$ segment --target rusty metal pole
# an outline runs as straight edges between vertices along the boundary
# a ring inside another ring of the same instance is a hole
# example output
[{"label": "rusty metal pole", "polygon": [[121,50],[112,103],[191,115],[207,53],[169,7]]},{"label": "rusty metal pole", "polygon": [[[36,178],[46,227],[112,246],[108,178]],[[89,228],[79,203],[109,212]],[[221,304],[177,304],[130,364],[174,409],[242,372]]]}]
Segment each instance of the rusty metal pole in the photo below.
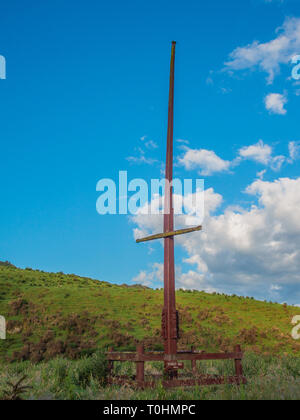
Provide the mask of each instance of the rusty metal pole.
[{"label": "rusty metal pole", "polygon": [[[243,375],[243,370],[242,363],[241,359],[235,359],[235,372],[237,377],[242,377]],[[234,350],[236,353],[240,353],[241,352],[241,348],[240,345],[236,345]]]},{"label": "rusty metal pole", "polygon": [[[196,373],[197,371],[197,367],[196,360],[191,360],[191,366],[193,373]],[[194,346],[191,346],[191,352],[193,355],[194,351]]]},{"label": "rusty metal pole", "polygon": [[[108,375],[111,376],[112,376],[113,372],[114,364],[114,362],[110,360],[108,362]],[[113,352],[113,348],[111,346],[108,350],[109,353],[108,354]]]},{"label": "rusty metal pole", "polygon": [[[174,237],[168,237],[164,239],[164,305],[162,317],[162,325],[164,341],[164,348],[167,361],[175,360],[177,351],[177,340],[178,336],[177,331],[177,318],[175,296],[175,280],[174,257]],[[166,168],[165,180],[166,178],[165,193],[164,220],[164,232],[170,232],[174,230],[173,192],[172,184],[173,174],[173,125],[174,103],[174,77],[175,55],[175,48],[176,42],[172,41],[170,71],[169,94],[168,119],[167,143]],[[169,377],[176,376],[176,371],[168,370]]]},{"label": "rusty metal pole", "polygon": [[[140,362],[136,362],[136,380],[140,386],[141,385],[142,385],[144,381],[144,362],[142,361],[138,361]],[[137,344],[137,357],[138,357],[144,354],[144,346],[143,344],[139,344],[138,346]]]}]

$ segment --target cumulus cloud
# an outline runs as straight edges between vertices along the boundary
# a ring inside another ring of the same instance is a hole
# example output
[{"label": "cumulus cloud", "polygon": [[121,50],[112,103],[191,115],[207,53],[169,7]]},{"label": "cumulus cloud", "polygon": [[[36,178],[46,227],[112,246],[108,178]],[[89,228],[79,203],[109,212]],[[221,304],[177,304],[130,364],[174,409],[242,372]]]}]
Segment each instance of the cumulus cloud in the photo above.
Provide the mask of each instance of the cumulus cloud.
[{"label": "cumulus cloud", "polygon": [[209,283],[204,274],[197,272],[193,270],[190,270],[184,273],[183,273],[179,270],[177,271],[180,271],[176,277],[176,288],[191,289],[204,291],[208,293],[218,292],[219,290],[211,285]]},{"label": "cumulus cloud", "polygon": [[[228,207],[222,212],[216,213],[222,201],[222,197],[211,189],[205,191],[206,199],[204,226],[203,232],[179,236],[176,241],[188,254],[183,263],[193,265],[192,269],[181,275],[181,283],[196,289],[217,289],[225,292],[252,295],[258,298],[271,298],[274,292],[278,293],[278,299],[287,300],[291,303],[299,302],[300,294],[298,290],[300,282],[300,221],[299,217],[300,199],[300,179],[281,178],[271,182],[256,180],[246,189],[246,193],[258,203],[248,208],[240,208]],[[133,218],[139,229],[156,232],[162,228],[162,219],[147,217],[147,225],[139,215]],[[176,221],[177,226],[181,226],[183,216],[177,216]]]},{"label": "cumulus cloud", "polygon": [[274,78],[280,71],[280,66],[283,64],[288,64],[290,61],[292,56],[300,52],[300,18],[287,18],[282,26],[276,30],[277,37],[268,42],[263,43],[256,41],[246,46],[237,48],[229,55],[229,61],[225,63],[226,69],[233,71],[258,68],[268,74],[267,80],[269,84],[273,83]]},{"label": "cumulus cloud", "polygon": [[137,276],[132,279],[131,283],[136,284],[140,284],[144,286],[150,287],[155,285],[160,287],[163,282],[163,264],[159,263],[153,263],[150,270],[141,270]]},{"label": "cumulus cloud", "polygon": [[287,104],[287,99],[285,95],[282,94],[272,93],[266,96],[264,100],[265,106],[268,111],[272,114],[285,115],[287,112],[285,108],[283,107]]},{"label": "cumulus cloud", "polygon": [[[204,275],[198,272],[191,270],[187,272],[183,273],[180,266],[176,266],[175,270],[176,272],[176,288],[202,290],[208,293],[212,293],[217,291],[217,289],[209,285],[206,280]],[[141,270],[137,276],[133,278],[131,282],[134,284],[140,284],[149,287],[163,287],[163,263],[155,263],[147,270]]]},{"label": "cumulus cloud", "polygon": [[[209,176],[222,172],[229,172],[229,170],[241,164],[243,160],[249,160],[269,167],[275,171],[279,171],[284,163],[292,163],[300,156],[300,142],[293,141],[289,143],[289,156],[279,155],[274,155],[272,147],[260,140],[256,143],[248,146],[245,146],[239,149],[236,158],[230,161],[222,159],[213,151],[202,149],[193,149],[186,146],[180,146],[184,151],[184,155],[178,158],[178,163],[187,170],[197,170],[200,175]],[[258,176],[263,176],[265,172],[260,172]]]},{"label": "cumulus cloud", "polygon": [[194,169],[198,169],[200,175],[207,176],[220,172],[228,171],[230,166],[230,161],[224,160],[217,155],[214,151],[203,149],[193,149],[186,147],[184,147],[185,152],[183,156],[179,158],[179,164],[183,166],[188,170]]},{"label": "cumulus cloud", "polygon": [[271,158],[272,152],[272,148],[261,140],[259,140],[259,142],[253,145],[248,146],[244,147],[239,150],[239,155],[244,158],[247,159],[253,160],[266,165],[268,164]]},{"label": "cumulus cloud", "polygon": [[[267,166],[270,166],[272,170],[276,171],[280,170],[284,162],[289,161],[286,157],[282,155],[274,156],[272,155],[273,151],[272,147],[266,144],[260,139],[259,142],[255,144],[241,148],[239,151],[239,156],[244,159],[248,159]],[[261,174],[264,175],[264,173]]]}]

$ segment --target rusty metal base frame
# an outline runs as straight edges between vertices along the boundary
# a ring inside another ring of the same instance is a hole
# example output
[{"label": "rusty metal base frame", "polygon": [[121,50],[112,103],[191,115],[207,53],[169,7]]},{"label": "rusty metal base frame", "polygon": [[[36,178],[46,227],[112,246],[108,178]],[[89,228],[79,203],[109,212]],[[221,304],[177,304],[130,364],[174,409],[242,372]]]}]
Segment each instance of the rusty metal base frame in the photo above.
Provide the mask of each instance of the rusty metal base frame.
[{"label": "rusty metal base frame", "polygon": [[[242,361],[243,357],[243,353],[239,345],[235,346],[234,352],[230,353],[215,353],[195,352],[192,347],[190,351],[178,351],[170,363],[164,352],[150,352],[144,353],[144,345],[138,345],[136,353],[130,352],[115,352],[111,350],[107,353],[107,359],[109,363],[109,375],[108,384],[122,385],[127,384],[139,388],[154,388],[160,379],[164,388],[197,386],[206,385],[212,385],[233,384],[238,385],[247,383],[246,379],[243,375]],[[235,368],[235,376],[204,375],[197,374],[197,361],[206,360],[229,360],[234,360]],[[165,362],[165,368],[169,365],[173,375],[169,375],[166,370],[164,375],[148,375],[152,380],[145,380],[145,374],[144,370],[145,362],[150,362],[157,361]],[[114,362],[124,362],[126,361],[136,363],[136,375],[131,377],[127,376],[113,376]],[[192,371],[192,375],[184,374],[181,378],[177,373],[178,369],[182,369],[184,365],[178,361],[187,361],[191,362]]]}]

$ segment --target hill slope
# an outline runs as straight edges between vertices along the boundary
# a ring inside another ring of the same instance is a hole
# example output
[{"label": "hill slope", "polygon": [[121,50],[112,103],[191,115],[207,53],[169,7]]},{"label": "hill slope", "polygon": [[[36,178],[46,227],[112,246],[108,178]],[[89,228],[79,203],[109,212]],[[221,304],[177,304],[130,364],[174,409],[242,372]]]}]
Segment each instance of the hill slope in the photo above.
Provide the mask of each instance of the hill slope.
[{"label": "hill slope", "polygon": [[[140,287],[119,286],[74,275],[66,275],[62,273],[48,273],[37,270],[17,268],[7,263],[0,263],[0,314],[7,318],[7,340],[0,340],[0,361],[28,360],[37,361],[50,359],[61,353],[72,359],[92,352],[97,348],[105,348],[109,346],[122,349],[134,349],[137,341],[144,340],[148,347],[154,349],[162,349],[162,342],[160,336],[160,321],[163,299],[163,291]],[[290,307],[278,304],[256,301],[250,298],[186,291],[179,290],[177,294],[177,305],[180,315],[181,338],[179,343],[180,347],[186,348],[193,345],[198,349],[209,351],[224,351],[231,350],[234,344],[240,343],[243,349],[261,353],[276,354],[291,353],[300,356],[300,341],[296,341],[291,338],[291,320],[293,316],[300,313],[300,308]]]}]

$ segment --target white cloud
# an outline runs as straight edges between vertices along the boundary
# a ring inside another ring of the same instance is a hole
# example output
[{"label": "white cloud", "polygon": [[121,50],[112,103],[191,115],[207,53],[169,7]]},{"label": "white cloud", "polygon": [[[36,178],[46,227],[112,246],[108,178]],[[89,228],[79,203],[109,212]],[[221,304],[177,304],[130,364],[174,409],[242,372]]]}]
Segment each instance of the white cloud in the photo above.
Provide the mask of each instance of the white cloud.
[{"label": "white cloud", "polygon": [[271,162],[271,166],[272,170],[277,171],[279,171],[281,168],[283,164],[283,163],[288,162],[287,158],[285,156],[281,155],[280,155],[272,158]]},{"label": "white cloud", "polygon": [[283,289],[284,288],[280,286],[275,284],[271,284],[270,288],[269,289],[269,296],[273,299],[271,300],[276,300],[276,301],[280,300],[280,295]]},{"label": "white cloud", "polygon": [[[213,151],[204,149],[193,149],[186,146],[180,146],[184,151],[184,155],[178,158],[178,163],[187,170],[198,170],[199,175],[208,176],[223,172],[229,172],[229,170],[241,164],[242,160],[250,160],[269,167],[275,171],[279,171],[284,163],[293,163],[298,157],[298,153],[300,156],[300,142],[289,142],[289,157],[281,155],[273,155],[273,148],[269,145],[263,142],[263,140],[259,140],[257,143],[240,148],[236,158],[230,161],[228,160],[224,160]],[[264,175],[265,171],[257,174],[258,178]]]},{"label": "white cloud", "polygon": [[287,113],[286,109],[284,108],[285,104],[286,106],[287,100],[286,96],[281,94],[272,93],[268,95],[267,95],[264,100],[266,109],[271,113],[273,114],[284,115]]},{"label": "white cloud", "polygon": [[153,284],[160,285],[163,283],[163,264],[159,263],[156,263],[152,264],[151,269],[147,271],[145,270],[141,270],[138,275],[131,280],[131,283],[138,284],[149,287],[155,285]]},{"label": "white cloud", "polygon": [[131,163],[138,164],[146,164],[151,165],[157,162],[157,160],[149,157],[147,157],[145,151],[141,148],[139,147],[135,150],[137,150],[138,154],[137,156],[130,156],[125,159]]},{"label": "white cloud", "polygon": [[260,43],[259,41],[255,41],[251,44],[244,47],[237,47],[230,55],[230,60],[224,64],[228,70],[241,70],[258,68],[268,74],[267,80],[270,85],[273,81],[276,74],[280,73],[280,66],[283,64],[288,64],[292,56],[300,51],[300,18],[287,18],[282,27],[276,29],[277,37],[266,43]]},{"label": "white cloud", "polygon": [[177,139],[176,142],[180,144],[185,144],[185,145],[189,144],[189,141],[184,139]]},{"label": "white cloud", "polygon": [[266,169],[263,170],[258,172],[257,172],[256,176],[260,179],[262,180],[263,179],[266,172]]},{"label": "white cloud", "polygon": [[154,149],[158,148],[158,146],[156,142],[155,142],[151,139],[147,140],[147,136],[145,135],[140,138],[140,139],[144,144],[147,149]]},{"label": "white cloud", "polygon": [[188,170],[195,169],[199,170],[199,174],[206,176],[212,175],[215,173],[221,172],[228,171],[231,163],[219,157],[214,151],[203,149],[191,149],[187,147],[184,147],[185,152],[183,156],[179,158],[179,164],[183,166]]},{"label": "white cloud", "polygon": [[270,287],[270,290],[273,291],[278,291],[282,290],[282,287],[277,285],[273,285],[273,283]]},{"label": "white cloud", "polygon": [[179,272],[179,273],[176,277],[176,288],[191,289],[200,290],[209,293],[217,292],[219,290],[216,288],[211,286],[207,280],[204,274],[191,270],[189,270],[189,271],[185,273]]},{"label": "white cloud", "polygon": [[[255,144],[241,148],[239,151],[239,155],[241,158],[251,160],[267,166],[270,166],[272,170],[276,171],[280,170],[284,162],[289,161],[286,157],[282,155],[274,156],[272,155],[273,151],[272,147],[266,144],[260,139],[259,142]],[[258,173],[259,177],[263,176],[265,172]]]},{"label": "white cloud", "polygon": [[[201,290],[211,293],[218,290],[207,283],[204,275],[190,269],[187,273],[182,273],[181,268],[177,265],[175,269],[176,273],[176,288],[191,289]],[[163,264],[161,263],[153,263],[149,270],[141,270],[137,276],[132,279],[131,283],[136,284],[140,284],[144,286],[151,287],[162,287],[164,279],[163,280],[164,275]]]},{"label": "white cloud", "polygon": [[133,164],[139,164],[137,165],[143,164],[154,165],[152,164],[159,162],[155,159],[147,156],[145,151],[144,148],[151,150],[157,149],[158,147],[157,143],[152,140],[151,139],[147,140],[147,135],[142,135],[144,136],[140,137],[140,141],[143,143],[143,147],[135,147],[136,156],[125,157],[127,161]]},{"label": "white cloud", "polygon": [[269,162],[271,158],[272,153],[272,149],[269,145],[265,144],[264,144],[262,140],[259,140],[259,142],[253,145],[248,146],[244,147],[239,150],[239,155],[244,158],[247,159],[253,160],[266,165],[270,163]]},{"label": "white cloud", "polygon": [[300,152],[300,142],[291,141],[288,146],[289,148],[289,153],[291,162],[292,162],[299,158]]},{"label": "white cloud", "polygon": [[[300,179],[281,178],[273,182],[256,180],[246,189],[247,193],[258,200],[258,204],[245,209],[228,207],[223,212],[215,214],[222,201],[222,197],[211,189],[206,190],[205,213],[205,218],[202,232],[185,235],[176,238],[176,242],[184,248],[187,254],[184,263],[193,265],[193,270],[182,274],[178,278],[181,284],[202,290],[202,287],[221,290],[227,293],[234,293],[252,295],[264,298],[272,297],[272,293],[277,292],[282,300],[295,299],[292,303],[299,302],[300,294],[298,290],[300,282],[300,220],[299,216],[300,200]],[[159,232],[162,227],[162,215],[155,219],[148,215],[145,221],[140,215],[133,218],[139,229],[155,232]],[[184,216],[177,216],[176,224],[179,228],[183,223]],[[277,286],[277,290],[271,290],[272,286]]]}]

